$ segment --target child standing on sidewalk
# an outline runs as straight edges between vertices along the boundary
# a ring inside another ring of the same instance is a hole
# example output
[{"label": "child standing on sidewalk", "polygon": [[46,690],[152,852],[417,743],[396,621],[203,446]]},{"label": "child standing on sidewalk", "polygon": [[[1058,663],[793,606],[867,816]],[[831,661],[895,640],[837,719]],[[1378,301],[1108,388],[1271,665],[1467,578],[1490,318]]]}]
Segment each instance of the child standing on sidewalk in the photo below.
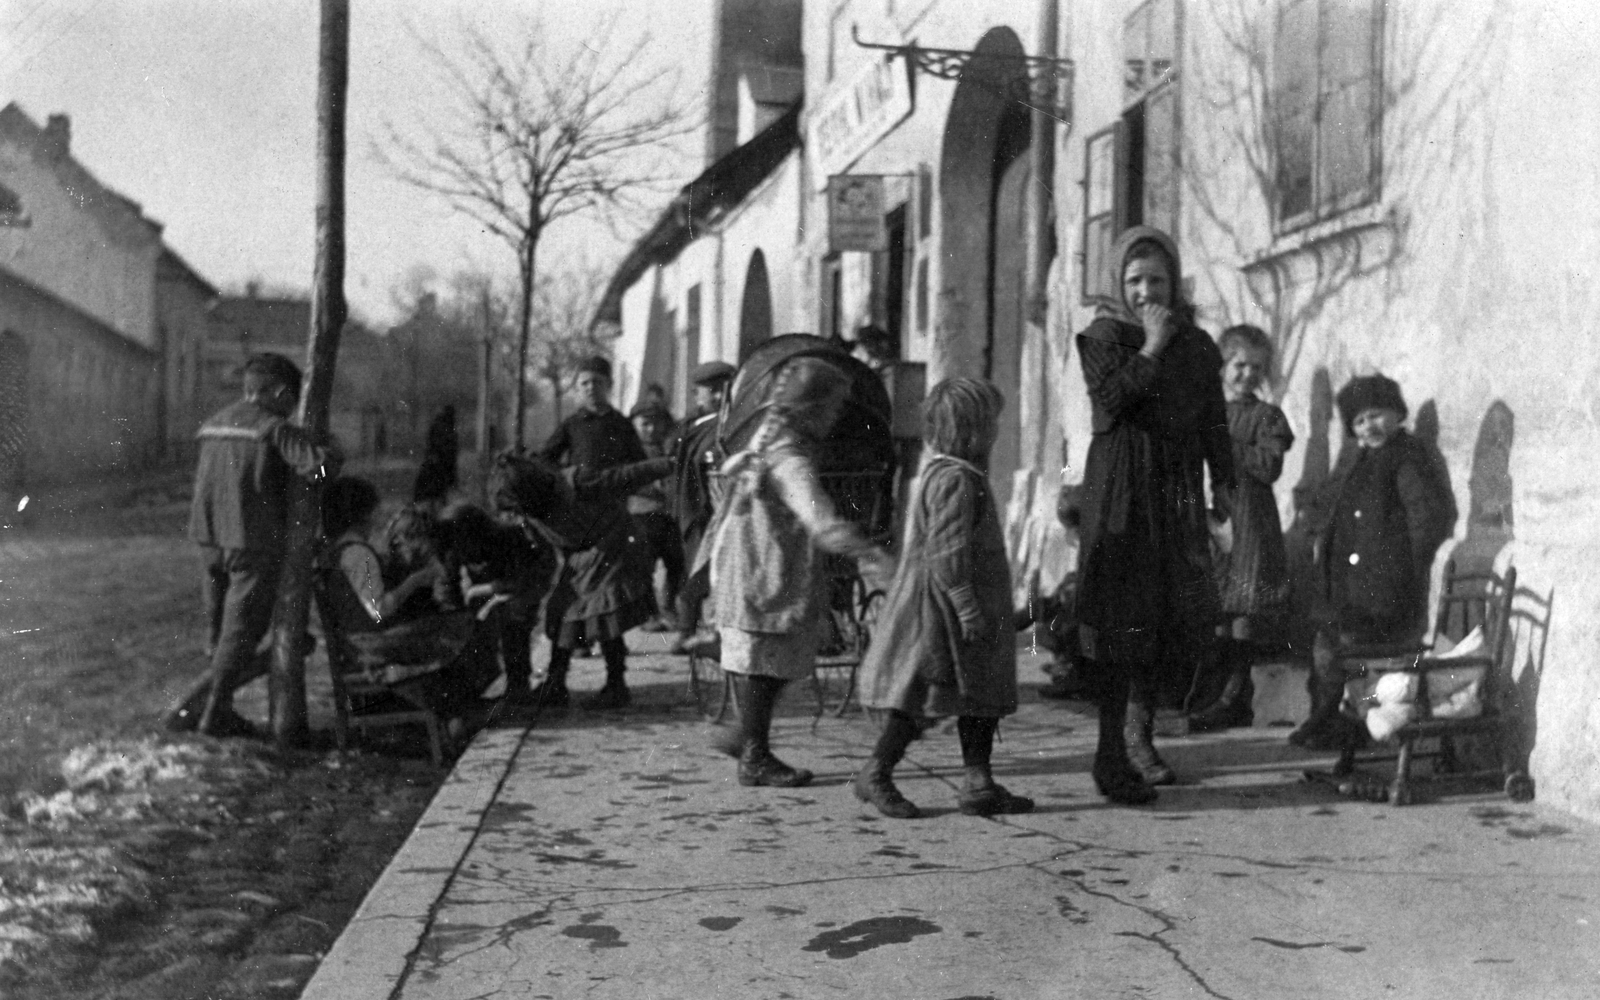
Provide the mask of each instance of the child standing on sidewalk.
[{"label": "child standing on sidewalk", "polygon": [[1284,457],[1295,439],[1283,410],[1258,398],[1256,392],[1272,364],[1273,348],[1267,334],[1257,326],[1239,325],[1226,329],[1218,340],[1223,359],[1222,383],[1238,483],[1233,504],[1233,540],[1231,551],[1221,554],[1218,570],[1222,610],[1228,620],[1218,630],[1223,682],[1215,700],[1190,716],[1189,727],[1195,733],[1250,723],[1252,693],[1249,671],[1259,645],[1273,641],[1280,625],[1289,589],[1283,533],[1272,486],[1282,472]]},{"label": "child standing on sidewalk", "polygon": [[930,454],[912,494],[902,556],[873,639],[861,665],[860,683],[863,705],[888,712],[874,753],[854,779],[854,795],[891,818],[913,818],[920,813],[894,786],[891,772],[921,729],[919,719],[955,714],[966,776],[958,801],[962,812],[969,815],[1024,813],[1033,809],[1033,800],[1014,795],[993,780],[989,758],[1000,718],[1017,711],[1016,655],[1009,564],[986,469],[1004,399],[992,384],[975,379],[955,378],[936,384],[924,403],[924,440]]},{"label": "child standing on sidewalk", "polygon": [[710,561],[710,620],[719,627],[722,669],[733,676],[741,729],[732,741],[717,740],[717,749],[739,755],[737,779],[744,786],[800,787],[812,781],[812,771],[790,766],[771,753],[770,732],[774,709],[786,683],[812,677],[827,610],[824,553],[856,558],[864,573],[889,575],[892,561],[856,525],[840,516],[821,483],[815,460],[849,395],[851,383],[847,370],[819,356],[800,356],[785,362],[771,391],[768,409],[748,446],[731,456],[720,468],[727,488],[702,550]]},{"label": "child standing on sidewalk", "polygon": [[1347,433],[1353,439],[1318,499],[1320,530],[1315,534],[1314,553],[1318,592],[1314,612],[1318,629],[1313,647],[1310,718],[1289,736],[1289,743],[1313,749],[1340,749],[1348,738],[1364,738],[1364,730],[1342,723],[1340,711],[1346,678],[1333,656],[1340,645],[1409,643],[1420,639],[1425,628],[1425,608],[1432,563],[1437,549],[1452,534],[1457,512],[1448,485],[1425,446],[1402,427],[1408,412],[1398,383],[1380,374],[1351,379],[1335,398]]}]

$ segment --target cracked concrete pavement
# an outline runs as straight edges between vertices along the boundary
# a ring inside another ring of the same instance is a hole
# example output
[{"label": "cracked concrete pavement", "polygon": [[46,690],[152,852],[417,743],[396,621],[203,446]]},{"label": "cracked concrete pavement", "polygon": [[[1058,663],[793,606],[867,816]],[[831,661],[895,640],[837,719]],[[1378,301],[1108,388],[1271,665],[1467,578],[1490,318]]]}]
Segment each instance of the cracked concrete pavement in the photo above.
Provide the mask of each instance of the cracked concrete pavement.
[{"label": "cracked concrete pavement", "polygon": [[[996,777],[1039,803],[1033,814],[980,820],[955,811],[960,756],[951,724],[927,733],[898,771],[901,789],[927,813],[915,821],[889,821],[853,800],[847,784],[875,735],[860,714],[813,723],[807,691],[791,690],[773,742],[783,757],[818,772],[813,786],[792,790],[739,787],[732,762],[706,747],[707,728],[684,694],[685,661],[653,653],[634,657],[631,671],[640,703],[628,713],[573,713],[480,735],[303,994],[306,1000],[518,998],[755,998],[870,997],[951,1000],[1054,998],[1592,997],[1600,993],[1600,830],[1539,805],[1515,805],[1483,785],[1447,785],[1406,809],[1344,799],[1299,777],[1316,757],[1286,747],[1283,730],[1240,730],[1161,742],[1184,781],[1147,809],[1110,808],[1095,794],[1087,773],[1095,722],[1081,707],[1037,700],[1038,659],[1024,656],[1024,709],[1002,726]],[[599,661],[581,661],[574,687],[599,685]],[[661,649],[660,636],[639,636],[632,645]]]}]

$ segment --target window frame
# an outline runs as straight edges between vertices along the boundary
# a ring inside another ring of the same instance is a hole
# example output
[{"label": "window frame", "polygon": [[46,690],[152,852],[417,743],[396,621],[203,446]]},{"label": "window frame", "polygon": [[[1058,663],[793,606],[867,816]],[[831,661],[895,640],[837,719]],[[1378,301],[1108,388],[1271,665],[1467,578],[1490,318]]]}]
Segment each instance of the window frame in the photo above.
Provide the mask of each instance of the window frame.
[{"label": "window frame", "polygon": [[[1080,302],[1086,306],[1120,302],[1120,289],[1101,287],[1109,276],[1097,272],[1096,259],[1091,252],[1091,232],[1100,221],[1109,223],[1104,249],[1108,251],[1123,231],[1143,220],[1149,195],[1147,114],[1153,100],[1171,100],[1172,137],[1168,170],[1171,220],[1165,231],[1176,241],[1182,212],[1181,185],[1183,122],[1181,80],[1185,32],[1184,5],[1178,0],[1144,0],[1123,20],[1123,109],[1114,122],[1084,139],[1084,210],[1080,234]],[[1152,79],[1144,76],[1136,89],[1128,85],[1128,39],[1137,31],[1144,31],[1140,51],[1142,65],[1150,65],[1153,17],[1162,7],[1171,13],[1171,60],[1165,71]],[[1095,168],[1096,148],[1099,143],[1110,143],[1110,154],[1105,161],[1112,175],[1109,182],[1110,208],[1097,212],[1093,211],[1098,181]],[[1131,203],[1136,178],[1139,204],[1136,214]]]},{"label": "window frame", "polygon": [[1311,106],[1310,145],[1305,157],[1309,164],[1309,194],[1307,208],[1287,215],[1284,211],[1281,176],[1283,142],[1278,111],[1280,87],[1279,65],[1287,59],[1281,48],[1282,29],[1288,4],[1281,0],[1275,5],[1267,94],[1269,149],[1273,186],[1270,203],[1273,236],[1280,237],[1303,230],[1382,200],[1382,152],[1385,18],[1383,1],[1366,0],[1368,18],[1367,57],[1370,103],[1366,132],[1366,181],[1354,189],[1331,198],[1326,189],[1323,115],[1330,92],[1323,68],[1327,44],[1324,14],[1329,4],[1341,0],[1298,0],[1313,7],[1316,19],[1312,48],[1314,98]]},{"label": "window frame", "polygon": [[[1122,231],[1127,228],[1127,181],[1128,125],[1120,116],[1110,125],[1086,137],[1084,143],[1084,212],[1080,235],[1081,284],[1079,301],[1087,307],[1115,300],[1114,291],[1101,288],[1105,276],[1103,258],[1091,253],[1091,231],[1096,223],[1103,222],[1109,227],[1103,249],[1108,251]],[[1100,182],[1096,169],[1097,147],[1103,144],[1108,150],[1101,164],[1109,170],[1110,178]],[[1097,211],[1097,189],[1109,197],[1109,205]]]}]

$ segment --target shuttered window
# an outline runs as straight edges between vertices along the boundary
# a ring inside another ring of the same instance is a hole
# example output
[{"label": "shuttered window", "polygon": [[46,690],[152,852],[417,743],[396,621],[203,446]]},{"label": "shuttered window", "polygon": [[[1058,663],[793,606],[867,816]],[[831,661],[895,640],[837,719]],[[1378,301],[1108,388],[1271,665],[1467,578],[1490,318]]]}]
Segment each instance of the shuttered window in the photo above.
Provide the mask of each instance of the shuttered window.
[{"label": "shuttered window", "polygon": [[1379,194],[1382,7],[1376,0],[1279,0],[1272,57],[1270,108],[1274,161],[1274,224],[1279,232],[1298,228],[1375,200]]}]

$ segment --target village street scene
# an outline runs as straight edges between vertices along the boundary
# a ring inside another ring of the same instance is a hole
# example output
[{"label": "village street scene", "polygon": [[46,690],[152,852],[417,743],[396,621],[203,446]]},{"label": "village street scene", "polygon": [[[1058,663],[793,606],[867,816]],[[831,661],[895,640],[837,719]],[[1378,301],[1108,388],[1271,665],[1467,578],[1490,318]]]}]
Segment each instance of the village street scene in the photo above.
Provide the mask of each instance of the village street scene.
[{"label": "village street scene", "polygon": [[1600,990],[1600,328],[1600,68],[1590,56],[1600,16],[1575,0],[426,0],[196,3],[185,0],[0,0],[0,997],[28,1000],[432,1000],[436,998],[1582,998]]}]

